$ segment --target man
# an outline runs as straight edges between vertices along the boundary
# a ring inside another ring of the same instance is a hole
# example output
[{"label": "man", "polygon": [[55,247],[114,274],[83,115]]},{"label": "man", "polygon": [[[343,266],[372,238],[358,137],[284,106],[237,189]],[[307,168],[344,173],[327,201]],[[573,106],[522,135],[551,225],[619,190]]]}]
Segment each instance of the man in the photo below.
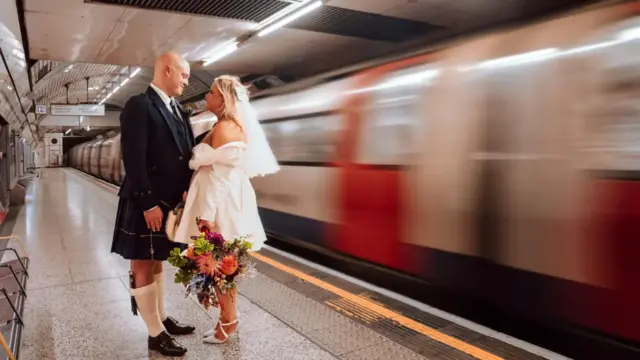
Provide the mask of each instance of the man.
[{"label": "man", "polygon": [[192,173],[188,164],[195,141],[189,120],[189,114],[172,98],[181,95],[188,82],[190,66],[179,54],[167,53],[158,58],[155,65],[153,81],[145,93],[134,96],[127,102],[120,116],[122,157],[126,174],[121,189],[111,251],[131,260],[130,283],[134,316],[139,312],[149,331],[148,347],[166,356],[183,356],[187,351],[169,335],[185,335],[195,332],[195,326],[181,324],[171,317],[165,316],[164,301],[164,281],[162,264],[168,257],[171,249],[182,246],[167,239],[164,228],[168,212],[181,201],[188,187]]}]

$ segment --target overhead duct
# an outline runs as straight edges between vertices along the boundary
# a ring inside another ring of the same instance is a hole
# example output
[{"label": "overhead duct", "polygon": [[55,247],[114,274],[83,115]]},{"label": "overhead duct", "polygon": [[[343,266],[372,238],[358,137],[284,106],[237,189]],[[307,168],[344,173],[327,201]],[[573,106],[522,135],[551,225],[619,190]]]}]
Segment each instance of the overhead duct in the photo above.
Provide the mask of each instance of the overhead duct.
[{"label": "overhead duct", "polygon": [[[392,42],[402,42],[417,38],[436,31],[442,30],[443,27],[421,21],[416,21],[360,11],[334,6],[328,4],[308,14],[285,25],[284,27],[330,34],[353,37],[377,41]],[[85,2],[134,7],[149,10],[157,10],[203,16],[211,16],[257,23],[261,23],[278,13],[295,4],[306,4],[309,0],[263,0],[259,1],[239,0],[192,0],[186,1],[164,0],[85,0]]]}]

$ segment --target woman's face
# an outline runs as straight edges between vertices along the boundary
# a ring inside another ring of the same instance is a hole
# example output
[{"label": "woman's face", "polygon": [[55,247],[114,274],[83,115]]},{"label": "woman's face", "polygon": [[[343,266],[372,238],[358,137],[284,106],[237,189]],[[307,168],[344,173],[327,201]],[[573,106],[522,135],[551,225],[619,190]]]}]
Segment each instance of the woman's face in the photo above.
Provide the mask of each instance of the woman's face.
[{"label": "woman's face", "polygon": [[224,99],[220,91],[214,82],[211,88],[210,92],[207,93],[205,97],[206,105],[207,109],[215,114],[221,111],[223,107],[224,103]]}]

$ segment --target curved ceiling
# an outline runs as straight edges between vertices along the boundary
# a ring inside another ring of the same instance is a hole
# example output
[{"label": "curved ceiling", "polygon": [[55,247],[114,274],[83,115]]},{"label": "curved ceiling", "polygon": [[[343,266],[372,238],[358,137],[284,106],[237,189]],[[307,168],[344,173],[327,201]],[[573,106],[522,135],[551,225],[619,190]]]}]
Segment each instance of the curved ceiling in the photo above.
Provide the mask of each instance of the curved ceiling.
[{"label": "curved ceiling", "polygon": [[[26,60],[38,60],[31,68],[33,98],[40,104],[67,103],[86,102],[97,102],[135,68],[142,68],[139,73],[106,101],[109,105],[122,106],[131,95],[145,90],[151,80],[151,67],[156,56],[169,50],[181,53],[193,64],[190,85],[180,100],[191,98],[207,91],[212,78],[222,73],[253,76],[272,75],[293,79],[306,77],[377,57],[429,39],[552,9],[587,2],[582,0],[457,0],[328,0],[323,7],[267,36],[253,38],[232,54],[207,67],[203,67],[201,61],[214,50],[231,39],[251,35],[259,24],[284,9],[290,9],[310,0],[221,1],[199,0],[188,1],[158,0],[6,0],[0,6],[0,26],[3,54],[16,54],[7,61],[18,89],[14,94],[2,85],[8,72],[0,66],[0,91],[5,105],[0,104],[0,114],[16,123],[24,123],[24,112],[33,111],[33,104],[26,96],[30,89],[29,74],[25,67]],[[25,39],[28,57],[23,54],[21,39]],[[20,30],[20,16],[25,33]],[[31,112],[32,122],[38,122]]]},{"label": "curved ceiling", "polygon": [[[27,123],[27,112],[31,103],[27,98],[26,94],[30,91],[29,76],[27,66],[27,61],[22,42],[22,36],[18,16],[18,10],[14,3],[10,1],[2,2],[0,9],[0,52],[2,56],[2,60],[0,63],[0,115],[15,129],[19,129]],[[24,136],[31,140],[31,131],[27,127]]]}]

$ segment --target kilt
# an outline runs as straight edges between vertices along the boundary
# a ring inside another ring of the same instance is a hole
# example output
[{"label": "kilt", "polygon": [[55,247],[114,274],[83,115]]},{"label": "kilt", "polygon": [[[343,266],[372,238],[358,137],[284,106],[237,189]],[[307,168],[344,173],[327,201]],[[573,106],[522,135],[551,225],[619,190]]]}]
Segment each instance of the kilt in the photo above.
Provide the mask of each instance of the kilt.
[{"label": "kilt", "polygon": [[[143,212],[141,209],[128,199],[120,197],[119,200],[114,230],[111,252],[116,253],[129,260],[151,260],[164,261],[168,259],[170,251],[175,248],[186,249],[187,245],[170,241],[167,237],[164,229],[168,213],[171,209],[161,204],[160,207],[163,213],[162,229],[158,232],[152,232],[147,227]],[[150,250],[153,245],[153,259]]]}]

